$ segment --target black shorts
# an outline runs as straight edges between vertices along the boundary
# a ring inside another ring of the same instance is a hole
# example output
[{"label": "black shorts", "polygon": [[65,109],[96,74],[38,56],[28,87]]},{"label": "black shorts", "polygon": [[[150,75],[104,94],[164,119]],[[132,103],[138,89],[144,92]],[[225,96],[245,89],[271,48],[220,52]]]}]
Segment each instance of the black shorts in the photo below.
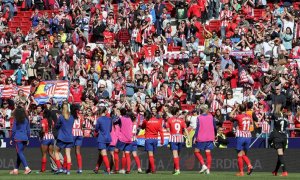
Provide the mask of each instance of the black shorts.
[{"label": "black shorts", "polygon": [[286,134],[281,133],[277,132],[272,131],[274,132],[271,133],[271,137],[273,137],[272,140],[273,138],[272,143],[274,148],[277,149],[285,149],[287,144],[287,138]]}]

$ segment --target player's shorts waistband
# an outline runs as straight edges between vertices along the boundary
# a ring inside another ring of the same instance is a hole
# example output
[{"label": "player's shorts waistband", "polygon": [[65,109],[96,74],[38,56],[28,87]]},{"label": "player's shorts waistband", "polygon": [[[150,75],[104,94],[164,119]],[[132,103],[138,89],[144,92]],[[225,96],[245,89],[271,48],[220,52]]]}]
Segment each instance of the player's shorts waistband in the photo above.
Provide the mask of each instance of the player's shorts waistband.
[{"label": "player's shorts waistband", "polygon": [[152,139],[157,140],[159,138],[144,138],[147,139]]}]

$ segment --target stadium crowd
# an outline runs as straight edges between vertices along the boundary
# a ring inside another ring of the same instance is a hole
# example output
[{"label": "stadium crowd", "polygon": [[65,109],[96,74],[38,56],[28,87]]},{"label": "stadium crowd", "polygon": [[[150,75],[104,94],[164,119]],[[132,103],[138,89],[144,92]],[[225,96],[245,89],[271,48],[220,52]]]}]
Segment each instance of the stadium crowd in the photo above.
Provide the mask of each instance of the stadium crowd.
[{"label": "stadium crowd", "polygon": [[[1,114],[0,129],[11,129],[11,114],[16,104],[27,106],[31,128],[38,128],[43,115],[44,105],[35,103],[33,96],[41,80],[70,80],[70,89],[69,102],[81,107],[79,113],[84,119],[84,137],[91,137],[96,120],[96,113],[99,106],[130,109],[136,114],[138,122],[142,123],[145,111],[155,107],[160,117],[166,119],[170,115],[169,107],[180,107],[190,129],[195,129],[199,106],[208,103],[210,111],[218,122],[218,126],[222,127],[230,119],[229,114],[238,104],[245,102],[249,112],[253,113],[254,127],[254,135],[263,131],[267,132],[270,124],[268,113],[284,110],[289,118],[290,127],[300,127],[300,79],[298,59],[300,59],[300,16],[299,3],[286,0],[264,0],[191,0],[187,1],[135,0],[63,0],[59,1],[51,0],[26,0],[22,1],[0,0],[0,56],[1,62],[0,85],[31,85],[29,98],[20,90],[17,96],[7,99],[1,98]],[[14,34],[7,25],[13,18],[18,5],[25,10],[32,10],[31,29],[24,35],[19,27]],[[258,18],[254,16],[254,9],[262,9],[262,16]],[[13,75],[7,77],[2,71],[14,70]],[[54,10],[51,14],[43,13],[44,8]],[[207,26],[212,22],[220,22],[215,27]],[[118,4],[118,11],[114,11],[114,4]],[[50,102],[54,108],[57,102]],[[3,136],[9,135],[3,131]]]}]

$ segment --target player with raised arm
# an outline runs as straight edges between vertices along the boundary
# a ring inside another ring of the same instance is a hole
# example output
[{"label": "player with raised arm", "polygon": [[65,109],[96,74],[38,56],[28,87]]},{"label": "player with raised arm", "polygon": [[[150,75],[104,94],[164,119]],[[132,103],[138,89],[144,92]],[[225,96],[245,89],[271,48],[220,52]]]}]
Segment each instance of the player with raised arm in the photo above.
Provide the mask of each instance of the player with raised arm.
[{"label": "player with raised arm", "polygon": [[247,155],[247,152],[251,143],[251,139],[252,135],[251,136],[250,126],[253,124],[252,117],[246,114],[246,105],[242,104],[237,107],[239,108],[234,108],[232,112],[231,112],[229,116],[238,123],[237,129],[236,131],[237,145],[236,149],[238,153],[238,161],[239,173],[235,174],[238,176],[244,176],[244,172],[243,169],[244,167],[243,162],[244,160],[248,167],[247,174],[250,175],[253,171],[253,167]]},{"label": "player with raised arm", "polygon": [[82,131],[83,125],[83,117],[78,116],[79,109],[76,109],[78,108],[74,106],[74,112],[72,113],[75,118],[72,131],[73,136],[74,140],[74,144],[76,156],[78,168],[77,173],[80,174],[82,173],[82,163],[81,148],[83,140],[83,129]]},{"label": "player with raised arm", "polygon": [[[188,132],[186,128],[186,124],[184,120],[184,119],[178,117],[179,115],[179,108],[175,107],[171,107],[171,112],[173,116],[167,120],[166,126],[169,132],[170,132],[170,136],[169,140],[170,148],[173,154],[174,167],[174,171],[173,175],[179,175],[180,173],[180,163],[179,155],[183,145],[184,141],[184,132],[187,137],[189,137]],[[190,141],[188,138],[187,141]]]},{"label": "player with raised arm", "polygon": [[106,173],[109,174],[110,174],[110,164],[107,155],[107,150],[112,140],[110,133],[111,133],[112,129],[112,122],[111,118],[107,117],[107,109],[105,106],[101,106],[99,109],[99,113],[100,117],[98,118],[96,123],[95,132],[98,133],[98,137],[97,139],[98,143],[98,147],[100,154],[102,158],[99,158],[103,161],[106,168]]},{"label": "player with raised arm", "polygon": [[284,159],[284,153],[287,143],[287,132],[286,130],[288,126],[288,121],[286,117],[281,113],[277,113],[271,118],[274,119],[274,128],[270,135],[269,140],[269,144],[277,150],[278,158],[275,170],[271,173],[275,176],[277,176],[278,171],[281,166],[283,171],[281,175],[282,176],[288,176],[288,171],[287,173],[286,165]]},{"label": "player with raised arm", "polygon": [[124,107],[120,110],[120,114],[117,114],[119,117],[117,121],[114,123],[118,123],[120,127],[120,129],[118,139],[114,152],[115,172],[118,172],[119,170],[119,151],[125,152],[126,164],[127,168],[126,170],[126,174],[129,174],[131,169],[130,170],[131,163],[130,154],[131,150],[131,146],[133,134],[132,135],[133,124],[132,119],[127,115],[127,111]]},{"label": "player with raised arm", "polygon": [[145,120],[144,120],[142,125],[142,129],[145,129],[145,151],[149,152],[148,153],[149,163],[149,167],[147,171],[146,172],[147,174],[152,173],[156,173],[155,167],[155,163],[154,154],[156,150],[158,143],[158,134],[160,134],[161,140],[160,142],[162,146],[164,143],[164,139],[162,127],[162,119],[157,117],[157,111],[156,107],[152,107],[151,109],[152,111],[151,112],[147,111],[145,113]]},{"label": "player with raised arm", "polygon": [[44,117],[41,122],[41,135],[40,140],[41,138],[41,144],[42,158],[41,169],[40,171],[41,173],[46,171],[47,155],[49,153],[50,158],[55,159],[55,154],[53,153],[54,147],[54,137],[52,131],[52,130],[54,127],[54,123],[51,117],[51,113],[49,109],[45,109],[43,115]]},{"label": "player with raised arm", "polygon": [[[194,150],[194,154],[202,166],[202,167],[199,173],[203,173],[210,174],[211,165],[212,161],[211,151],[214,147],[214,142],[216,134],[216,124],[214,119],[212,115],[208,113],[208,105],[204,104],[200,106],[201,113],[202,114],[198,116],[197,120],[197,124],[196,131],[194,137],[194,145],[195,149]],[[201,154],[201,150],[205,152],[207,160],[207,165],[205,165],[203,158]]]}]

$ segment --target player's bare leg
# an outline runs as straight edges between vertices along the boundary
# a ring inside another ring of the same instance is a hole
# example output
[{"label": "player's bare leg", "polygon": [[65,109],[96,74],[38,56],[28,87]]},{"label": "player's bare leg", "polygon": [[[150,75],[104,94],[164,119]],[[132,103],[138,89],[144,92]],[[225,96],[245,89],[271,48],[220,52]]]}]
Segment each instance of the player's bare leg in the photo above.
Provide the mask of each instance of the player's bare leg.
[{"label": "player's bare leg", "polygon": [[194,154],[202,166],[201,171],[200,169],[199,173],[203,173],[206,172],[208,168],[207,167],[204,162],[203,158],[201,154],[201,151],[197,148],[195,148],[194,153]]},{"label": "player's bare leg", "polygon": [[111,155],[110,162],[110,169],[113,169],[114,163],[115,165],[114,156],[114,151],[110,151],[110,157]]}]

